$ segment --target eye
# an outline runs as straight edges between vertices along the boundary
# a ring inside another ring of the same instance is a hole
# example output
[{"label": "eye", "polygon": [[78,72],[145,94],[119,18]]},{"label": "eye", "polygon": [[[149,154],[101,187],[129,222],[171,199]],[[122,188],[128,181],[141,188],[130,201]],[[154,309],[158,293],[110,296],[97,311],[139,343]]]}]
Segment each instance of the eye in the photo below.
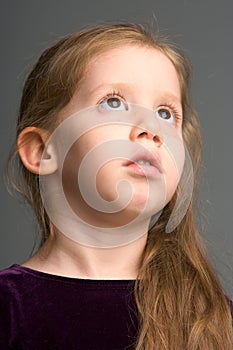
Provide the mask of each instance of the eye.
[{"label": "eye", "polygon": [[118,110],[116,111],[123,110],[128,110],[128,106],[127,103],[126,103],[119,98],[117,97],[110,97],[101,102],[100,104],[102,107],[103,108],[107,110]]},{"label": "eye", "polygon": [[170,123],[175,123],[175,118],[174,113],[173,113],[168,109],[162,108],[156,111],[156,115],[157,117],[162,119]]}]

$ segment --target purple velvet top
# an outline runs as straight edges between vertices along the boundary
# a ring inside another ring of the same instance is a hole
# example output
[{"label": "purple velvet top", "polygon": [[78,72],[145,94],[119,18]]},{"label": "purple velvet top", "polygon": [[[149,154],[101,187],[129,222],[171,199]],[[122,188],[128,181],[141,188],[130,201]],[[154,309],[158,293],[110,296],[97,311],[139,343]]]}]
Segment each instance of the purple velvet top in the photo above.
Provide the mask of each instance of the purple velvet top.
[{"label": "purple velvet top", "polygon": [[135,300],[133,294],[134,280],[100,280],[82,279],[57,276],[37,271],[18,265],[14,265],[0,272],[0,349],[29,350],[113,350],[134,349],[133,344],[136,338],[138,323],[136,313]]},{"label": "purple velvet top", "polygon": [[[138,320],[133,292],[135,280],[97,280],[73,278],[57,276],[37,271],[16,264],[0,272],[0,349],[29,350],[73,350],[131,350],[135,348],[134,343],[136,339],[138,327]],[[233,312],[233,306],[231,302],[231,309]]]}]

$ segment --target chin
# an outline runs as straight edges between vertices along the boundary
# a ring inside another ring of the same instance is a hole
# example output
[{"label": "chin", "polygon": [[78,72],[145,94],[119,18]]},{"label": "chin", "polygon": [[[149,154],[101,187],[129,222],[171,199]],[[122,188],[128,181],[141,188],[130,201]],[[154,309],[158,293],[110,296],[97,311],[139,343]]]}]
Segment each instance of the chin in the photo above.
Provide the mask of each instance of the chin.
[{"label": "chin", "polygon": [[136,198],[131,202],[127,208],[127,212],[130,212],[135,218],[140,216],[141,218],[145,219],[149,219],[154,215],[159,212],[164,208],[165,204],[163,201],[154,201],[156,200],[146,198],[146,201],[145,198],[139,197],[141,198]]}]

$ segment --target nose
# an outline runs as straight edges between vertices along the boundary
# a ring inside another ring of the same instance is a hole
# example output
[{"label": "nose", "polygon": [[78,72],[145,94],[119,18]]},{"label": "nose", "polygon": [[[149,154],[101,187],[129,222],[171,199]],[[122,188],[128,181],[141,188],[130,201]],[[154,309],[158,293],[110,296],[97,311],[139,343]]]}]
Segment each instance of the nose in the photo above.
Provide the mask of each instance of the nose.
[{"label": "nose", "polygon": [[163,140],[159,126],[159,124],[155,117],[151,119],[151,116],[146,116],[146,117],[142,119],[140,118],[136,124],[132,126],[130,134],[130,140],[135,142],[148,141],[152,141],[157,145],[155,146],[159,147],[163,144]]}]

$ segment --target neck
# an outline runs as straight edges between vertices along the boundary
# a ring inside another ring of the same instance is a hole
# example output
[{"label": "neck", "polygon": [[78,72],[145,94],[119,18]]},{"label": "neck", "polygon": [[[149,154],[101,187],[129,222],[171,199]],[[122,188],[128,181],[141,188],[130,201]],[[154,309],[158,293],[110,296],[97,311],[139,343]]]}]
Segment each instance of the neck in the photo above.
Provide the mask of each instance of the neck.
[{"label": "neck", "polygon": [[46,242],[42,248],[27,262],[22,265],[29,267],[48,273],[70,277],[94,279],[136,279],[140,268],[143,254],[147,239],[147,234],[145,234],[135,241],[123,246],[112,248],[95,248],[84,246],[72,241],[64,235],[56,231],[54,237]]}]

